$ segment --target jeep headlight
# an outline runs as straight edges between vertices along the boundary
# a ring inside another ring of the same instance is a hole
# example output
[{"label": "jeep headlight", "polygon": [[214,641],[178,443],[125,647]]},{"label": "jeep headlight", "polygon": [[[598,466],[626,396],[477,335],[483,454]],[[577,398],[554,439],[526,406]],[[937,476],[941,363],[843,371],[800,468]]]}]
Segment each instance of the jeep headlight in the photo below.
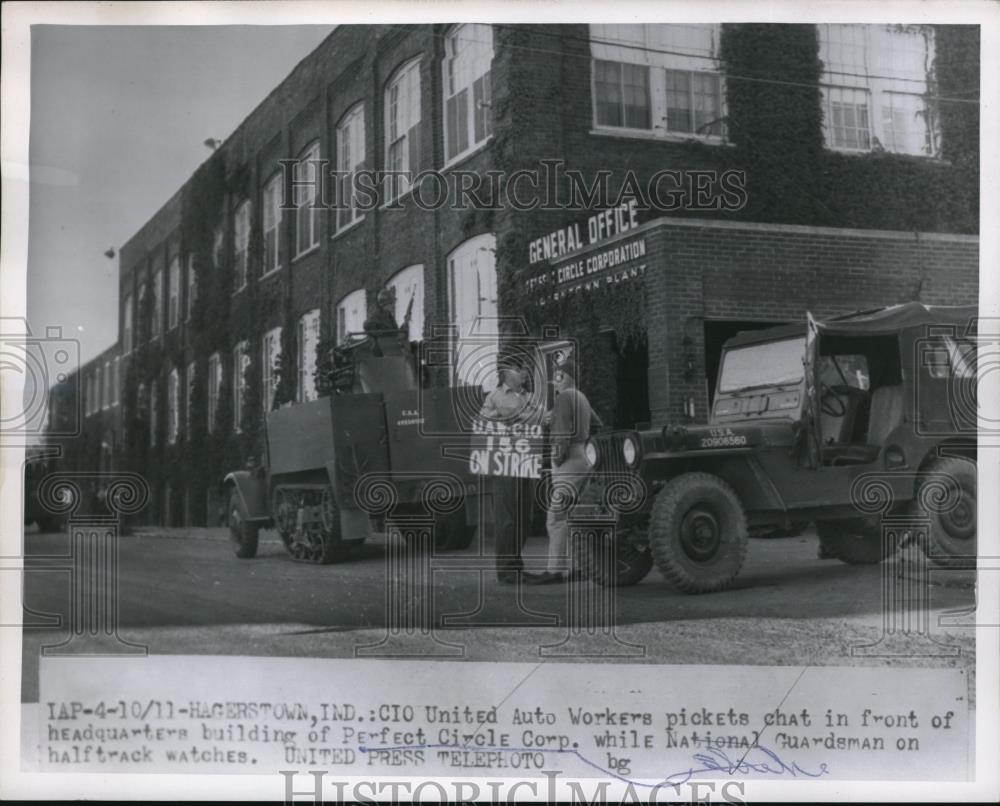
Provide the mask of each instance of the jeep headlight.
[{"label": "jeep headlight", "polygon": [[586,442],[584,451],[586,460],[591,467],[596,467],[600,456],[597,444],[591,439]]},{"label": "jeep headlight", "polygon": [[633,437],[631,436],[627,436],[623,438],[622,447],[622,451],[623,457],[627,465],[631,467],[636,463],[638,454],[638,447]]}]

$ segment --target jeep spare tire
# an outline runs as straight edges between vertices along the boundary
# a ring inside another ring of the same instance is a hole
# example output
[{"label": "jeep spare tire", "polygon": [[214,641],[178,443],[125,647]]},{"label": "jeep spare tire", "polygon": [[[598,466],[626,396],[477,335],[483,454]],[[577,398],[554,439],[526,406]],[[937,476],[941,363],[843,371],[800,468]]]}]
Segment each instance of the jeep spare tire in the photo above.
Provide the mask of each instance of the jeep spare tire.
[{"label": "jeep spare tire", "polygon": [[724,590],[731,585],[744,563],[748,542],[748,533],[745,515],[739,498],[729,485],[713,474],[691,472],[677,477],[668,482],[656,497],[650,519],[649,536],[653,559],[664,577],[681,591],[688,593],[706,593]]}]

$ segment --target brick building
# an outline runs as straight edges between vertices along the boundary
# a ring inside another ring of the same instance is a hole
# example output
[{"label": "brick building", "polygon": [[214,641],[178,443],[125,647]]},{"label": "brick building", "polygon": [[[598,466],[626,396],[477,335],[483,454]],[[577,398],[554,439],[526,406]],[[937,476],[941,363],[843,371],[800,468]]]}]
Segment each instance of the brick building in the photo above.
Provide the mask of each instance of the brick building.
[{"label": "brick building", "polygon": [[[477,25],[341,26],[307,56],[120,251],[119,339],[121,435],[113,445],[117,462],[146,474],[155,495],[150,517],[168,523],[203,523],[215,519],[220,475],[259,451],[264,410],[316,397],[316,345],[360,329],[380,287],[394,288],[397,320],[407,319],[413,341],[448,338],[449,365],[426,380],[491,382],[493,368],[462,355],[466,339],[503,342],[496,317],[522,316],[530,334],[551,323],[581,342],[581,384],[609,423],[705,417],[721,342],[741,329],[911,300],[960,304],[977,300],[978,150],[978,28],[957,26],[763,25]],[[372,206],[365,202],[364,171],[390,171],[424,180],[393,179]],[[475,184],[480,202],[461,204],[464,181]],[[105,356],[82,372],[108,377]],[[444,187],[446,204],[428,204]]]}]

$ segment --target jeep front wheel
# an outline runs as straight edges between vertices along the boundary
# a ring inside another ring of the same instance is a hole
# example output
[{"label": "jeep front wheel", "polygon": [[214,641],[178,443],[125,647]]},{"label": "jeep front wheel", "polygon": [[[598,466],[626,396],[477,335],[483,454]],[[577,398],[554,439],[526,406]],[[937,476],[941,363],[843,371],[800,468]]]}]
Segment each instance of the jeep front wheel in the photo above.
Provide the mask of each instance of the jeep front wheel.
[{"label": "jeep front wheel", "polygon": [[729,485],[716,476],[705,473],[688,473],[670,480],[657,496],[650,519],[649,538],[653,559],[665,578],[684,593],[704,593],[720,591],[730,586],[742,567],[747,551],[748,533],[745,515],[739,498]]},{"label": "jeep front wheel", "polygon": [[883,544],[880,524],[878,519],[853,518],[822,521],[816,522],[816,528],[822,551],[825,555],[853,565],[877,564],[892,555],[897,547],[895,543]]}]

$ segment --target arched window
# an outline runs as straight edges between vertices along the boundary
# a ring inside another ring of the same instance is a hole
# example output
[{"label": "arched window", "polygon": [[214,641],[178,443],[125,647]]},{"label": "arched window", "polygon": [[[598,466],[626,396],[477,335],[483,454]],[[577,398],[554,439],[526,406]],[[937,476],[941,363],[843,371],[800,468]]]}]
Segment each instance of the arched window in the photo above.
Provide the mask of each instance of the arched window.
[{"label": "arched window", "polygon": [[419,171],[419,127],[421,115],[420,61],[418,57],[408,62],[398,69],[387,86],[384,101],[386,150],[385,159],[385,168],[388,174],[387,197],[393,199],[409,191],[413,175]]},{"label": "arched window", "polygon": [[361,288],[346,295],[336,304],[336,311],[337,343],[343,343],[349,334],[363,332],[363,327],[367,314],[365,289]]},{"label": "arched window", "polygon": [[472,150],[492,133],[492,114],[490,69],[494,53],[492,26],[487,24],[463,24],[450,29],[445,40],[445,57],[442,71],[444,107],[445,159],[449,162]]},{"label": "arched window", "polygon": [[406,324],[409,342],[422,341],[424,330],[424,268],[422,264],[417,264],[405,268],[393,275],[385,284],[394,291],[394,317],[401,328]]},{"label": "arched window", "polygon": [[465,241],[448,256],[449,298],[450,313],[457,330],[457,339],[453,353],[453,377],[457,383],[482,386],[485,391],[496,387],[496,364],[499,342],[497,291],[497,278],[495,266],[495,236],[488,233]]},{"label": "arched window", "polygon": [[300,319],[298,326],[298,343],[299,347],[297,397],[298,402],[305,402],[317,399],[318,393],[315,380],[316,354],[320,330],[320,312],[318,308],[305,313]]},{"label": "arched window", "polygon": [[277,389],[282,328],[278,327],[267,332],[264,336],[262,342],[262,406],[265,413],[271,411],[274,401],[274,396]]},{"label": "arched window", "polygon": [[217,351],[209,357],[207,379],[207,398],[208,402],[207,421],[207,429],[209,433],[213,432],[218,414],[218,409],[223,376],[222,364],[220,355]]},{"label": "arched window", "polygon": [[176,443],[179,433],[179,403],[180,389],[179,374],[176,368],[170,370],[168,377],[167,398],[167,443],[172,445]]}]

